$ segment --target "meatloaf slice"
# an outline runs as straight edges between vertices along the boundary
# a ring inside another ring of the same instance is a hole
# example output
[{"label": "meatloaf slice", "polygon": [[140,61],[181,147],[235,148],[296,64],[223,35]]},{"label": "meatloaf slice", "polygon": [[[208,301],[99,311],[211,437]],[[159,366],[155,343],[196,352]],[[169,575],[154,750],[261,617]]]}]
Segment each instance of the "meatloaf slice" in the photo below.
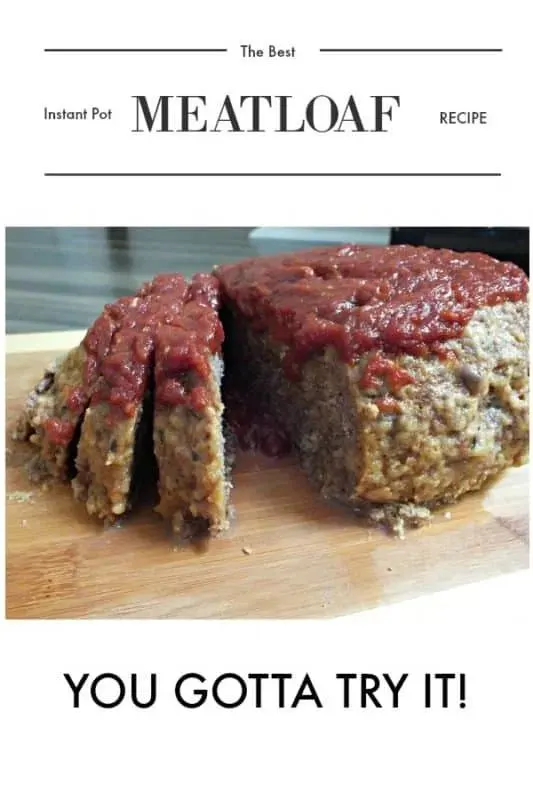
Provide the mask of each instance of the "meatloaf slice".
[{"label": "meatloaf slice", "polygon": [[14,433],[15,438],[28,439],[39,449],[29,466],[30,477],[36,480],[50,477],[62,480],[66,479],[73,461],[82,420],[94,390],[101,363],[108,351],[114,334],[118,327],[123,313],[121,301],[106,307],[101,315],[88,331],[80,345],[74,348],[45,372],[44,376],[28,397]]},{"label": "meatloaf slice", "polygon": [[223,429],[223,407],[221,392],[223,365],[220,354],[223,332],[218,316],[219,298],[218,282],[211,276],[195,276],[190,284],[182,313],[172,324],[159,326],[155,340],[155,393],[154,448],[159,470],[159,504],[156,510],[171,522],[174,530],[189,533],[218,533],[228,527],[228,500],[229,486]]},{"label": "meatloaf slice", "polygon": [[[182,381],[195,380],[197,387],[201,385],[209,399],[203,407],[197,408],[182,404],[174,405],[156,400],[154,423],[154,447],[159,470],[159,503],[156,509],[164,518],[171,519],[173,530],[188,533],[218,533],[228,528],[228,512],[227,507],[229,483],[226,477],[225,456],[225,445],[222,422],[223,408],[221,396],[222,360],[219,356],[210,357],[208,374],[198,382],[196,376],[180,377]],[[156,372],[156,399],[157,395],[157,376]]]},{"label": "meatloaf slice", "polygon": [[417,248],[346,248],[243,262],[217,269],[226,298],[226,368],[234,373],[241,370],[250,401],[265,404],[291,438],[307,474],[326,498],[339,500],[402,533],[405,522],[416,524],[429,516],[431,508],[477,488],[508,465],[518,463],[526,457],[528,445],[528,335],[527,280],[518,268],[483,257]]},{"label": "meatloaf slice", "polygon": [[[148,360],[134,364],[132,354],[133,348],[143,346],[139,340],[143,336],[135,331],[125,330],[117,333],[109,354],[102,364],[101,371],[91,403],[85,414],[76,459],[77,476],[73,479],[73,488],[77,498],[85,501],[88,512],[111,522],[115,516],[123,514],[128,508],[137,434],[141,420],[144,395],[147,387],[149,366]],[[121,407],[114,404],[114,391],[124,373],[135,382],[131,384],[132,394],[127,412],[123,411]]]}]

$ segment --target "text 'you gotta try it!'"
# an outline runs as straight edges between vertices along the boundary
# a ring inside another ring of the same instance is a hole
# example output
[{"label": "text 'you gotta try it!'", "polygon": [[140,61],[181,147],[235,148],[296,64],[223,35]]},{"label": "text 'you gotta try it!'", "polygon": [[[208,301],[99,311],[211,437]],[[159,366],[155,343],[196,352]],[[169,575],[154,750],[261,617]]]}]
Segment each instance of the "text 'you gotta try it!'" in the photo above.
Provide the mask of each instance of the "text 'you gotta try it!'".
[{"label": "text 'you gotta try it!'", "polygon": [[[422,676],[411,676],[407,672],[393,678],[389,673],[336,673],[332,690],[318,687],[308,673],[298,677],[290,673],[252,673],[242,676],[236,673],[223,673],[210,680],[196,671],[181,674],[173,685],[173,698],[183,708],[194,709],[212,705],[226,709],[235,709],[244,704],[257,708],[297,709],[301,704],[322,708],[331,704],[345,708],[400,708],[404,695],[407,703],[418,702],[425,708],[466,708],[466,677],[464,673],[427,673]],[[93,704],[103,709],[113,709],[125,703],[140,709],[148,709],[158,702],[159,682],[157,673],[141,676],[133,673],[126,678],[113,673],[103,673],[93,676],[86,672],[76,679],[66,672],[64,678],[72,692],[72,708],[79,709]]]}]

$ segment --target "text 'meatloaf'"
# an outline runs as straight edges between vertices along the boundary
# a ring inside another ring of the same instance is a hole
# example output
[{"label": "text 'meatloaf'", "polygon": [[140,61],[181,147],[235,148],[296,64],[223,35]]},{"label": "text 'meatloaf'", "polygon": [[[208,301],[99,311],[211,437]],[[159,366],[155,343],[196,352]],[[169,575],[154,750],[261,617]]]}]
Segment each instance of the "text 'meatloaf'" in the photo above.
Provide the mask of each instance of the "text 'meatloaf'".
[{"label": "text 'meatloaf'", "polygon": [[132,132],[237,132],[256,133],[267,132],[294,133],[313,131],[318,133],[339,132],[388,132],[387,124],[392,122],[393,111],[400,106],[400,97],[396,95],[375,95],[358,99],[352,95],[339,99],[324,95],[317,95],[303,102],[286,95],[263,96],[249,95],[233,97],[226,95],[223,99],[211,102],[205,95],[156,96],[152,98],[143,95],[133,97],[135,105],[135,125]]}]

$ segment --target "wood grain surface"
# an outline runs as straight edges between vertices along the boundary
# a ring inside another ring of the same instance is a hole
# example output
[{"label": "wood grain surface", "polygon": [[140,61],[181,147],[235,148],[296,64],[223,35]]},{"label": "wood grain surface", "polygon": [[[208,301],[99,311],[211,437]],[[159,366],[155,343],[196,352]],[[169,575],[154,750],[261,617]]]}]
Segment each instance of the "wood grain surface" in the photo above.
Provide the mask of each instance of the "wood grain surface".
[{"label": "wood grain surface", "polygon": [[69,486],[57,486],[45,491],[29,482],[24,469],[31,447],[10,441],[10,432],[25,395],[57,352],[15,353],[7,356],[7,489],[6,512],[7,550],[7,616],[11,618],[96,618],[117,617],[158,618],[329,617],[354,612],[528,567],[528,467],[510,470],[486,491],[469,496],[456,505],[438,512],[429,526],[409,532],[402,541],[356,519],[346,510],[326,504],[315,494],[292,458],[276,461],[244,453],[239,455],[234,473],[234,521],[228,534],[201,547],[174,540],[159,517],[148,507],[132,512],[121,524],[104,531],[73,498]]}]

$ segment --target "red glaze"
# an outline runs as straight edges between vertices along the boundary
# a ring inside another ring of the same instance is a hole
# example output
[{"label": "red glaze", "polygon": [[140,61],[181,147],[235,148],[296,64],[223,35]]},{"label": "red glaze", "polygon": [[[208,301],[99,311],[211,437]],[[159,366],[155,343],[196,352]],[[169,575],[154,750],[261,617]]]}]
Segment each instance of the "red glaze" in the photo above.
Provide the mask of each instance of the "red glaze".
[{"label": "red glaze", "polygon": [[[441,358],[449,357],[444,342],[460,336],[477,308],[526,299],[528,289],[527,277],[517,266],[477,253],[465,253],[410,246],[373,247],[347,245],[297,253],[252,259],[219,268],[217,272],[226,296],[250,321],[257,330],[268,331],[275,340],[288,346],[284,366],[288,376],[296,378],[303,362],[313,354],[329,346],[335,348],[344,362],[353,363],[359,354],[373,350],[394,354],[427,355],[434,352]],[[389,375],[397,385],[402,377]]]},{"label": "red glaze", "polygon": [[398,367],[393,360],[385,358],[381,352],[377,351],[369,359],[364,369],[359,382],[361,389],[366,390],[378,389],[382,388],[384,383],[389,390],[394,393],[398,392],[404,386],[414,382],[414,378],[405,370]]},{"label": "red glaze", "polygon": [[69,410],[77,414],[80,414],[86,406],[88,401],[87,395],[82,387],[76,387],[69,392],[66,402],[66,404]]},{"label": "red glaze", "polygon": [[[223,338],[223,330],[218,318],[219,286],[216,276],[197,274],[188,285],[181,275],[158,275],[142,287],[136,295],[124,297],[107,306],[88,331],[83,342],[85,360],[82,384],[71,388],[66,398],[66,412],[79,416],[90,401],[92,406],[102,403],[109,404],[108,421],[110,425],[134,415],[147,389],[150,368],[155,356],[155,392],[157,402],[165,404],[185,404],[196,410],[204,408],[209,399],[205,387],[195,385],[195,374],[202,382],[209,373],[209,357],[220,350]],[[67,446],[75,431],[75,424],[63,418],[51,418],[45,424],[46,435],[53,444]]]},{"label": "red glaze", "polygon": [[376,398],[374,402],[378,408],[380,412],[387,414],[394,413],[398,413],[401,409],[400,405],[397,400],[389,395],[384,396]]},{"label": "red glaze", "polygon": [[204,408],[209,399],[204,387],[195,385],[194,374],[203,381],[209,373],[209,357],[220,350],[223,337],[222,327],[218,319],[218,281],[214,276],[198,274],[189,285],[181,275],[161,275],[143,286],[136,296],[123,299],[106,308],[106,313],[95,323],[98,342],[98,324],[102,324],[105,337],[108,326],[106,314],[119,322],[107,351],[98,364],[98,378],[94,386],[91,405],[105,402],[110,405],[109,422],[133,415],[146,392],[151,363],[155,359],[155,401],[164,404],[185,404],[196,410]]},{"label": "red glaze", "polygon": [[53,444],[62,447],[66,447],[69,443],[74,435],[75,427],[74,423],[67,421],[63,421],[56,418],[51,418],[44,421],[43,425],[47,438]]},{"label": "red glaze", "polygon": [[[155,387],[156,399],[158,403],[171,405],[184,404],[200,412],[210,401],[209,389],[204,383],[211,370],[210,357],[220,351],[223,340],[223,329],[218,317],[219,297],[219,289],[218,280],[212,275],[197,275],[192,280],[179,313],[165,319],[165,324],[159,324],[155,331]],[[162,307],[166,300],[166,295],[162,300]]]}]

